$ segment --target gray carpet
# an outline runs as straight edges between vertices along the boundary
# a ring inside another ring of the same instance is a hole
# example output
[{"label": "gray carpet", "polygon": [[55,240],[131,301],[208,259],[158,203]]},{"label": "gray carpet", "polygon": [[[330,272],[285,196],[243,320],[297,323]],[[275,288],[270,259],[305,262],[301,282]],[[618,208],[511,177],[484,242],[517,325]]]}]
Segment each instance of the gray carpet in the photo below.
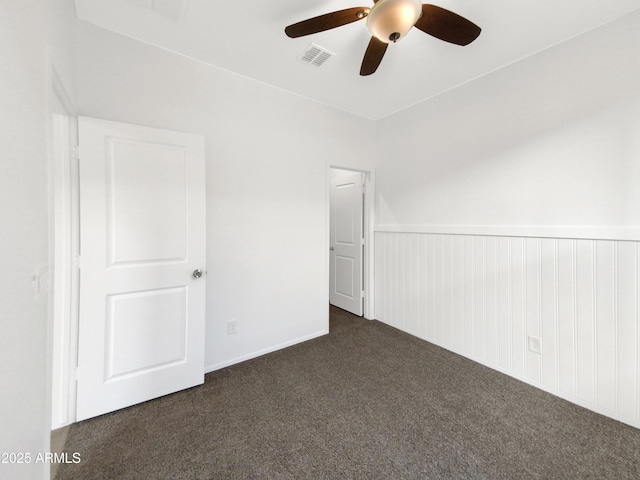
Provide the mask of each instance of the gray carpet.
[{"label": "gray carpet", "polygon": [[61,464],[56,480],[81,479],[451,479],[640,479],[640,431],[569,403],[471,361],[375,321],[364,320],[332,307],[330,335],[206,375],[201,386],[71,426],[64,451],[81,453],[81,464]]}]

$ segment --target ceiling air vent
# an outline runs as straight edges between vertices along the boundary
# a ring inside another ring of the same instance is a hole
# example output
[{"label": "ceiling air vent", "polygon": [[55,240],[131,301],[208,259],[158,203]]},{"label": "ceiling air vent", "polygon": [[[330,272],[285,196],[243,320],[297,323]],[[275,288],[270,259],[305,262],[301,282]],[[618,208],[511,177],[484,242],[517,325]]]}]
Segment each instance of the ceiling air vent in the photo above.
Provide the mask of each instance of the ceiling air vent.
[{"label": "ceiling air vent", "polygon": [[318,67],[327,61],[330,57],[335,55],[335,54],[315,44],[310,44],[307,48],[298,58],[301,62],[309,64]]},{"label": "ceiling air vent", "polygon": [[137,5],[164,17],[176,22],[180,22],[185,9],[186,3],[187,0],[126,0],[130,3]]}]

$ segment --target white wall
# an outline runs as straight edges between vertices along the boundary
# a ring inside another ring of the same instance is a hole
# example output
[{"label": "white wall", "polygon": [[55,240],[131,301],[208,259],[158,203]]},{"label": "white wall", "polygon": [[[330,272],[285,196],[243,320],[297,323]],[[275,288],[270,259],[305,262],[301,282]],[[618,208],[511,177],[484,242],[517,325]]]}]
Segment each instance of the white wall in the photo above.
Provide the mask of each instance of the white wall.
[{"label": "white wall", "polygon": [[[385,119],[377,124],[382,154],[377,165],[376,318],[594,410],[640,427],[640,332],[638,312],[638,241],[640,237],[640,61],[640,13],[636,13]],[[541,338],[542,351],[536,354],[528,349],[528,335]]]},{"label": "white wall", "polygon": [[536,55],[380,121],[378,127],[382,153],[378,169],[378,225],[438,225],[635,226],[640,226],[640,183],[634,180],[640,175],[640,135],[640,63],[636,59],[640,44],[640,14],[636,13],[599,29]]},{"label": "white wall", "polygon": [[[3,1],[0,8],[0,131],[0,150],[2,154],[0,165],[0,183],[2,266],[0,270],[0,364],[0,382],[2,389],[0,400],[0,452],[29,453],[32,459],[30,464],[0,464],[0,477],[16,479],[48,478],[49,465],[35,462],[36,455],[49,450],[49,419],[50,401],[48,388],[50,364],[47,341],[49,325],[47,280],[49,255],[48,174],[48,147],[47,143],[52,62],[62,79],[70,84],[69,93],[73,95],[73,35],[73,5],[71,1],[46,2],[42,0]],[[42,289],[37,296],[34,291],[33,278],[36,270],[41,271]]]},{"label": "white wall", "polygon": [[[366,149],[373,137],[373,123],[288,93],[86,24],[81,24],[78,67],[79,111],[83,115],[201,134],[206,138],[207,172],[207,300],[206,367],[209,371],[328,331],[328,266],[327,181],[329,164],[366,169],[371,155]],[[237,319],[238,334],[227,336],[227,321]]]}]

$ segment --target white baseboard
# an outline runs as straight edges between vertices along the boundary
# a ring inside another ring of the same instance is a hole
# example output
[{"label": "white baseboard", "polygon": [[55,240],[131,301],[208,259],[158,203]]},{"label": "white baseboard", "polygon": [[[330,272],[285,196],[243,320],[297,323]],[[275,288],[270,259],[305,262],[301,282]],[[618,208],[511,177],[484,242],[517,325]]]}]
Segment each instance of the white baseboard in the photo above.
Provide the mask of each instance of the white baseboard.
[{"label": "white baseboard", "polygon": [[208,366],[205,367],[205,373],[210,373],[217,370],[233,365],[270,353],[316,338],[329,334],[328,328],[324,330],[302,337],[276,345],[254,352]]}]

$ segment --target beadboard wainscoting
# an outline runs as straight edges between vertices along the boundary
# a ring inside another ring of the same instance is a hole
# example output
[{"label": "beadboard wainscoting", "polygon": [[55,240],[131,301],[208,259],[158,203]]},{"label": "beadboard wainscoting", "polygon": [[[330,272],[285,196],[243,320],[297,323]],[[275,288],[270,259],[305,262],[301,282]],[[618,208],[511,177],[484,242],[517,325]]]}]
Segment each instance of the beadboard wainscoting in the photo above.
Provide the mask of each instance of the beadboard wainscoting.
[{"label": "beadboard wainscoting", "polygon": [[378,320],[517,378],[582,406],[640,428],[640,331],[638,327],[639,247],[636,241],[541,238],[527,237],[375,231],[375,312]]}]

